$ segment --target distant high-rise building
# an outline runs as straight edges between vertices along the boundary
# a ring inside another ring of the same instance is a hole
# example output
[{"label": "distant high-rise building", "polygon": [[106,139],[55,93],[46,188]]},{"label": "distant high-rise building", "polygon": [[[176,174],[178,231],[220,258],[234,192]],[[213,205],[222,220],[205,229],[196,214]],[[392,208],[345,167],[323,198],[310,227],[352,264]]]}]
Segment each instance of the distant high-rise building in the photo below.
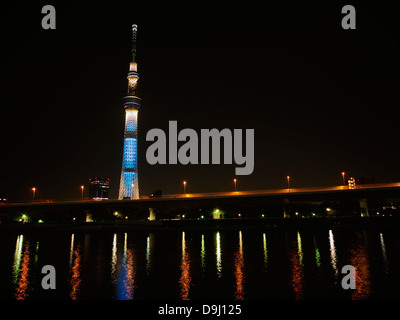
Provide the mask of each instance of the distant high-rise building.
[{"label": "distant high-rise building", "polygon": [[348,188],[351,189],[355,189],[356,185],[356,181],[354,177],[351,177],[348,181]]},{"label": "distant high-rise building", "polygon": [[95,200],[108,200],[109,198],[109,191],[110,179],[99,178],[95,178],[89,179],[89,184],[90,182],[89,189],[89,198]]},{"label": "distant high-rise building", "polygon": [[141,105],[141,99],[137,95],[137,87],[139,76],[137,71],[136,54],[136,39],[137,25],[132,25],[132,63],[131,61],[127,78],[128,80],[128,90],[127,95],[123,99],[123,104],[125,111],[125,123],[124,136],[123,157],[121,175],[118,199],[139,199],[139,193],[138,167],[137,154],[137,150],[138,132],[137,128],[138,120],[138,112]]}]

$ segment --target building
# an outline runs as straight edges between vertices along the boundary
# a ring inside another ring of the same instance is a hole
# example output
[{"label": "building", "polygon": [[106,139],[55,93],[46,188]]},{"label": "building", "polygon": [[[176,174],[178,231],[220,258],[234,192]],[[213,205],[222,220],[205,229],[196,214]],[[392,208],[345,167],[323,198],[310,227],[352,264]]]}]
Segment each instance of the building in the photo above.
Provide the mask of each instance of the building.
[{"label": "building", "polygon": [[127,78],[128,80],[128,86],[127,95],[123,99],[123,104],[125,111],[125,123],[124,136],[123,157],[118,199],[138,199],[139,195],[137,150],[138,133],[137,129],[138,119],[138,112],[141,105],[141,98],[136,96],[139,77],[137,72],[136,53],[136,39],[137,25],[132,25],[132,63],[131,61]]},{"label": "building", "polygon": [[215,209],[214,209],[212,213],[213,217],[213,219],[223,219],[224,217],[224,213],[220,210],[217,208]]},{"label": "building", "polygon": [[351,177],[348,181],[348,188],[351,189],[355,189],[356,185],[356,181],[354,177]]},{"label": "building", "polygon": [[95,200],[108,200],[109,198],[109,193],[110,179],[99,178],[95,178],[89,179],[89,198]]}]

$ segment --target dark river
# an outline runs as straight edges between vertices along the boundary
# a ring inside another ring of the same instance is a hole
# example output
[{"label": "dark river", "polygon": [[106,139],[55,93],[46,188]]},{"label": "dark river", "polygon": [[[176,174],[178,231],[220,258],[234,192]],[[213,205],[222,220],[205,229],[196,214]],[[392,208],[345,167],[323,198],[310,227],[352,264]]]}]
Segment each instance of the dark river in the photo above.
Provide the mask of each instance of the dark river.
[{"label": "dark river", "polygon": [[[122,233],[102,232],[4,234],[0,235],[0,299],[48,299],[77,300],[100,299],[110,300],[161,299],[181,300],[212,299],[246,300],[259,299],[345,299],[349,300],[399,298],[400,242],[400,232],[394,228],[348,228],[337,229],[263,230],[178,231],[132,232]],[[41,282],[44,276],[41,272],[44,265],[53,265],[56,271],[56,289],[43,290]],[[353,265],[356,271],[356,289],[342,289],[343,265]]]}]

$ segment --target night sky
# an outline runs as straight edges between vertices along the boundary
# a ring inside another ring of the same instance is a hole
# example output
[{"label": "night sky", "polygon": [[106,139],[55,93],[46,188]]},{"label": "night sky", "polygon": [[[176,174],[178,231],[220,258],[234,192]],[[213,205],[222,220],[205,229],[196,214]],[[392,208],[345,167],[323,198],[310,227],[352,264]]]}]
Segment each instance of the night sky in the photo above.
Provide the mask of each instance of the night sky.
[{"label": "night sky", "polygon": [[[8,197],[10,201],[22,201],[32,199],[31,187],[37,187],[37,199],[67,200],[80,199],[81,185],[87,186],[90,177],[106,177],[111,179],[110,190],[112,198],[117,198],[122,160],[124,117],[122,99],[127,93],[127,74],[131,57],[131,24],[138,24],[137,53],[138,71],[140,76],[139,95],[143,100],[139,116],[139,179],[141,196],[160,188],[165,193],[182,193],[182,181],[187,180],[187,192],[232,191],[235,165],[149,165],[144,155],[151,142],[146,142],[146,133],[153,128],[161,128],[168,133],[168,120],[178,120],[178,128],[209,129],[255,129],[255,170],[250,176],[238,176],[238,190],[253,190],[286,187],[286,176],[290,174],[292,187],[330,186],[342,184],[342,170],[350,177],[373,177],[376,182],[400,181],[399,112],[400,41],[398,11],[383,3],[333,2],[329,4],[283,4],[279,6],[263,2],[258,7],[234,2],[225,7],[203,2],[183,2],[179,5],[131,1],[123,5],[112,2],[74,3],[38,2],[34,4],[3,7],[1,17],[1,99],[0,130],[1,139],[0,195]],[[343,30],[341,7],[352,3],[357,9],[357,30]],[[43,30],[41,9],[44,4],[54,4],[57,13],[56,30]]]}]

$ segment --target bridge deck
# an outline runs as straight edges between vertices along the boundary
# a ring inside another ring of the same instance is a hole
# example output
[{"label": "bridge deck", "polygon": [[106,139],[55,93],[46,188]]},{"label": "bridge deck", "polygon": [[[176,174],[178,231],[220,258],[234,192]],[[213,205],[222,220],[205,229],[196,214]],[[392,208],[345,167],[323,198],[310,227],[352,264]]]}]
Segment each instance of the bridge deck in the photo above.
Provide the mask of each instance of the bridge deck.
[{"label": "bridge deck", "polygon": [[191,199],[235,198],[248,197],[289,196],[313,195],[334,194],[349,194],[353,192],[368,191],[376,191],[395,190],[400,192],[400,182],[396,182],[394,183],[389,183],[371,184],[359,185],[354,189],[350,189],[346,186],[319,187],[301,188],[257,190],[222,192],[198,193],[172,194],[165,194],[158,198],[146,196],[132,200],[121,200],[113,199],[100,201],[98,200],[84,200],[62,201],[40,201],[21,203],[10,203],[1,206],[3,207],[8,207],[25,205],[52,205],[59,204],[96,203],[103,202],[107,203],[126,202],[146,202],[178,200]]}]

